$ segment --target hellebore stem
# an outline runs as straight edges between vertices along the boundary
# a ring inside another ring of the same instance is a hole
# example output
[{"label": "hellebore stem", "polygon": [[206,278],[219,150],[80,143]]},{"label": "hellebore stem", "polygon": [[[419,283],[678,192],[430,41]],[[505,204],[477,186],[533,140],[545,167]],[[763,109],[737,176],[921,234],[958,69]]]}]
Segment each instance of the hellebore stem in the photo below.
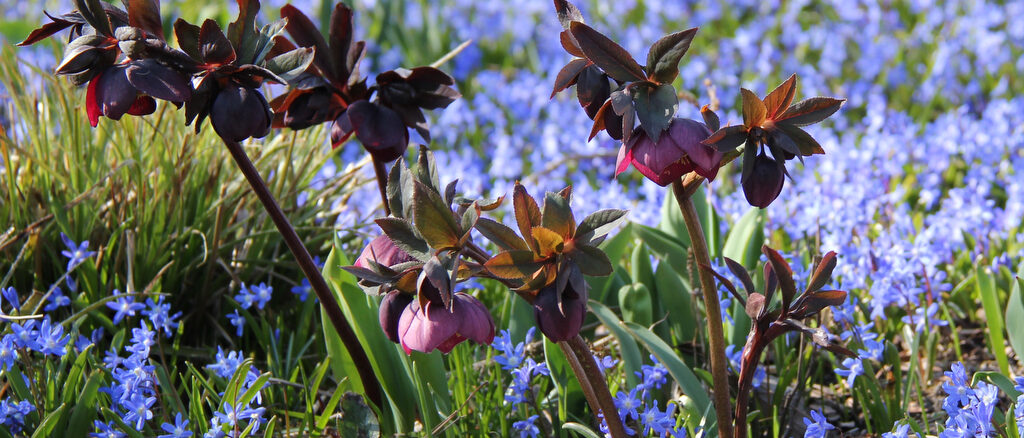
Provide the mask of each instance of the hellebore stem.
[{"label": "hellebore stem", "polygon": [[748,339],[742,355],[737,397],[735,411],[735,417],[736,421],[733,438],[746,438],[747,434],[747,424],[746,420],[749,403],[749,398],[752,387],[752,381],[758,364],[758,360],[766,344],[756,327],[752,333]]},{"label": "hellebore stem", "polygon": [[[610,435],[614,438],[627,437],[625,430],[604,376],[601,371],[589,347],[579,334],[567,341],[559,342],[559,344],[573,368],[574,373],[584,389],[584,393],[596,416],[598,412],[602,413],[605,421],[608,426]],[[588,385],[590,389],[590,395],[586,394]]]},{"label": "hellebore stem", "polygon": [[[732,436],[732,424],[727,363],[720,306],[714,279],[710,273],[703,269],[697,269],[707,315],[710,346],[709,353],[713,384],[713,400],[717,417],[719,437]],[[682,179],[672,183],[673,193],[682,214],[691,243],[691,246],[697,265],[712,266],[703,230],[694,205],[690,196],[693,192],[692,188],[685,187]]]},{"label": "hellebore stem", "polygon": [[385,163],[379,160],[375,157],[371,156],[377,182],[383,205],[385,216],[390,216],[391,214],[387,193],[388,174]]},{"label": "hellebore stem", "polygon": [[346,349],[349,353],[357,369],[368,399],[378,407],[382,407],[380,385],[366,354],[353,330],[342,312],[338,303],[305,246],[290,223],[241,145],[237,142],[222,139],[242,172],[281,234],[286,244],[306,276]]}]

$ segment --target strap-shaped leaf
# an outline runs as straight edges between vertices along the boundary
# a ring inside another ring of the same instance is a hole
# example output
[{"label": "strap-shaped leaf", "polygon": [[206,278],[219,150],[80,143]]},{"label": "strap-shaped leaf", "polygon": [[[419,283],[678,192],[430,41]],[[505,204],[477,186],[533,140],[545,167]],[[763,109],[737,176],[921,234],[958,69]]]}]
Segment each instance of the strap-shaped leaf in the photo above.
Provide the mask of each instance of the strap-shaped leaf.
[{"label": "strap-shaped leaf", "polygon": [[588,59],[602,69],[610,76],[621,82],[644,81],[646,77],[641,67],[626,50],[596,30],[580,22],[572,22],[570,30],[573,36]]},{"label": "strap-shaped leaf", "polygon": [[820,122],[833,114],[840,109],[846,99],[838,99],[827,97],[813,97],[799,102],[791,106],[783,114],[778,117],[776,121],[795,126],[804,126]]},{"label": "strap-shaped leaf", "polygon": [[764,99],[764,103],[767,110],[767,118],[774,120],[779,115],[788,109],[794,97],[796,88],[797,76],[794,74],[768,94]]},{"label": "strap-shaped leaf", "polygon": [[425,261],[430,257],[430,248],[426,241],[420,237],[410,220],[393,217],[377,218],[375,222],[394,244],[404,251],[418,260]]},{"label": "strap-shaped leaf", "polygon": [[564,29],[569,29],[573,21],[574,22],[584,22],[584,18],[578,8],[568,0],[554,0],[554,3],[559,21]]},{"label": "strap-shaped leaf", "polygon": [[433,249],[444,249],[456,247],[463,233],[452,212],[437,193],[420,182],[415,180],[413,198],[413,214],[416,228]]},{"label": "strap-shaped leaf", "polygon": [[740,294],[731,281],[714,270],[714,269],[707,265],[701,264],[700,268],[705,270],[710,273],[719,280],[722,286],[726,288],[735,298],[745,305],[746,303],[746,298]]},{"label": "strap-shaped leaf", "polygon": [[563,67],[556,76],[555,83],[550,98],[552,98],[559,92],[575,84],[578,75],[588,66],[588,62],[584,59],[578,58],[572,60]]},{"label": "strap-shaped leaf", "polygon": [[551,192],[546,193],[541,215],[541,225],[561,236],[570,237],[574,235],[576,225],[567,197]]},{"label": "strap-shaped leaf", "polygon": [[688,50],[698,29],[693,28],[667,35],[658,40],[650,47],[647,59],[647,68],[651,79],[659,83],[671,83],[679,74],[679,62]]},{"label": "strap-shaped leaf", "polygon": [[476,229],[486,238],[497,245],[504,250],[525,250],[529,251],[530,249],[526,242],[521,238],[510,228],[501,223],[488,218],[482,217],[476,223]]},{"label": "strap-shaped leaf", "polygon": [[751,91],[741,87],[742,103],[742,113],[744,121],[744,125],[748,127],[760,126],[764,121],[767,114],[767,110],[764,102]]},{"label": "strap-shaped leaf", "polygon": [[316,49],[315,54],[314,63],[320,70],[326,74],[331,74],[329,59],[330,53],[326,40],[307,15],[288,3],[280,9],[281,18],[287,18],[286,30],[289,34],[299,46],[308,47],[313,47]]},{"label": "strap-shaped leaf", "polygon": [[499,253],[493,257],[484,264],[485,268],[493,275],[499,278],[506,279],[523,279],[532,276],[543,266],[541,262],[536,262],[534,252],[529,250],[512,250]]},{"label": "strap-shaped leaf", "polygon": [[628,211],[620,209],[603,209],[590,214],[581,221],[574,234],[577,239],[590,239],[602,236],[606,234],[612,229],[620,224],[624,220]]},{"label": "strap-shaped leaf", "polygon": [[837,254],[833,251],[829,251],[816,266],[807,286],[807,292],[820,290],[831,278],[833,271],[837,264]]},{"label": "strap-shaped leaf", "polygon": [[764,244],[762,251],[767,257],[778,280],[780,289],[782,294],[782,316],[786,315],[789,310],[790,305],[797,292],[792,270],[790,266],[778,252]]},{"label": "strap-shaped leaf", "polygon": [[332,12],[329,28],[329,45],[331,52],[329,58],[333,76],[338,82],[342,82],[346,81],[350,73],[347,62],[347,55],[350,51],[353,39],[353,11],[343,2],[339,2],[335,6]]},{"label": "strap-shaped leaf", "polygon": [[605,276],[609,275],[613,272],[614,268],[608,256],[600,249],[594,246],[583,244],[577,244],[576,249],[572,254],[573,259],[578,265],[582,273],[589,276]]},{"label": "strap-shaped leaf", "polygon": [[664,84],[659,86],[647,86],[635,87],[636,91],[633,95],[636,113],[644,130],[652,141],[658,142],[661,133],[667,129],[678,108],[678,100],[674,87],[670,84]]},{"label": "strap-shaped leaf", "polygon": [[144,30],[160,39],[164,39],[163,32],[162,23],[160,15],[160,6],[158,0],[129,0],[127,3],[127,9],[130,25]]}]

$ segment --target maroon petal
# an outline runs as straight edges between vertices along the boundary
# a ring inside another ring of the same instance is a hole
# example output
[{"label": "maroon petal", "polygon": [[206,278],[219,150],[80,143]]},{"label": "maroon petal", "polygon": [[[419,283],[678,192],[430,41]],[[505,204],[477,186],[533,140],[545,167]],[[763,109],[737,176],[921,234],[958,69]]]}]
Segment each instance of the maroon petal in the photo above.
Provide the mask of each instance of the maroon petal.
[{"label": "maroon petal", "polygon": [[399,322],[404,311],[413,300],[413,296],[396,290],[385,295],[380,304],[379,311],[379,322],[388,339],[396,343],[400,343],[398,334],[399,326]]},{"label": "maroon petal", "polygon": [[135,116],[142,116],[152,114],[156,108],[156,102],[152,97],[144,95],[139,95],[126,113]]},{"label": "maroon petal", "polygon": [[456,335],[460,322],[454,315],[442,306],[429,303],[422,310],[418,301],[413,300],[405,309],[400,319],[398,329],[398,337],[403,348],[408,355],[414,350],[429,353],[436,349],[451,338]]},{"label": "maroon petal", "polygon": [[400,115],[389,108],[366,101],[361,100],[352,104],[346,112],[348,119],[355,131],[356,136],[370,154],[378,160],[385,162],[390,162],[403,155],[408,145],[408,132]]},{"label": "maroon petal", "polygon": [[742,184],[745,197],[752,206],[764,208],[771,204],[780,194],[784,184],[784,168],[775,160],[762,153],[756,157],[749,177]]},{"label": "maroon petal", "polygon": [[623,143],[618,152],[615,167],[615,176],[617,176],[628,168],[632,161],[632,142],[630,142],[628,146],[627,143]]},{"label": "maroon petal", "polygon": [[669,137],[675,142],[677,147],[687,155],[697,172],[708,179],[714,179],[723,155],[714,148],[701,143],[712,134],[705,124],[690,119],[676,118],[672,122],[669,128]]},{"label": "maroon petal", "polygon": [[459,292],[454,295],[453,312],[460,321],[458,332],[459,335],[472,340],[477,343],[488,345],[493,341],[495,330],[495,326],[492,317],[486,307],[477,299],[467,294]]},{"label": "maroon petal", "polygon": [[350,120],[349,120],[347,111],[336,118],[331,127],[331,138],[332,148],[336,148],[349,139],[354,132]]},{"label": "maroon petal", "polygon": [[651,140],[644,131],[634,132],[631,142],[635,144],[632,149],[632,162],[635,168],[647,178],[662,186],[666,186],[674,181],[678,180],[681,176],[693,170],[693,166],[685,152],[677,146],[675,142],[668,136],[664,136],[656,143]]},{"label": "maroon petal", "polygon": [[405,262],[416,261],[413,257],[397,246],[393,242],[387,235],[382,234],[373,239],[362,251],[353,265],[363,268],[369,268],[367,261],[374,261],[379,264],[390,267]]},{"label": "maroon petal", "polygon": [[587,309],[587,292],[578,293],[569,285],[563,293],[560,309],[555,284],[540,290],[533,304],[535,317],[538,327],[553,343],[567,340],[577,335],[582,325]]},{"label": "maroon petal", "polygon": [[126,67],[122,65],[117,65],[106,70],[98,79],[96,94],[96,99],[103,115],[114,120],[119,120],[133,105],[136,101],[138,92],[135,87],[131,85],[126,76]]},{"label": "maroon petal", "polygon": [[131,62],[126,71],[126,75],[129,82],[140,91],[155,98],[175,102],[183,102],[191,98],[191,84],[182,74],[152,59],[146,59]]},{"label": "maroon petal", "polygon": [[89,83],[87,90],[86,103],[87,115],[91,126],[95,128],[98,124],[98,120],[102,112],[97,100],[97,87],[101,77],[102,77],[102,73],[92,79]]},{"label": "maroon petal", "polygon": [[250,137],[262,137],[268,134],[272,120],[272,114],[265,99],[259,91],[245,87],[234,85],[230,85],[217,93],[210,110],[210,118],[215,131],[224,139],[238,142]]}]

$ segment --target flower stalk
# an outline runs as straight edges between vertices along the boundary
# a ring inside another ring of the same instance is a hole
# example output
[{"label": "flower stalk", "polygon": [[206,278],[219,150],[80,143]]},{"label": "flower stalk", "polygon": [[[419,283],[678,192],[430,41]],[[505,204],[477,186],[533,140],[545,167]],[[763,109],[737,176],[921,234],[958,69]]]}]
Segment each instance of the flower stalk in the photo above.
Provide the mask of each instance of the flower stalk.
[{"label": "flower stalk", "polygon": [[[732,436],[732,426],[730,397],[725,346],[720,306],[714,279],[712,274],[703,269],[697,269],[708,321],[709,351],[713,385],[713,401],[716,413],[719,435],[723,437]],[[691,197],[695,188],[684,186],[683,178],[672,183],[673,193],[683,217],[691,243],[691,248],[697,264],[710,266],[711,264],[704,233]],[[691,180],[692,185],[699,186],[701,179]]]},{"label": "flower stalk", "polygon": [[286,244],[306,276],[346,349],[349,353],[357,369],[368,399],[376,406],[382,406],[380,384],[376,377],[366,354],[353,330],[342,312],[338,303],[308,251],[271,193],[257,170],[239,143],[226,139],[222,139],[230,153],[281,234]]}]

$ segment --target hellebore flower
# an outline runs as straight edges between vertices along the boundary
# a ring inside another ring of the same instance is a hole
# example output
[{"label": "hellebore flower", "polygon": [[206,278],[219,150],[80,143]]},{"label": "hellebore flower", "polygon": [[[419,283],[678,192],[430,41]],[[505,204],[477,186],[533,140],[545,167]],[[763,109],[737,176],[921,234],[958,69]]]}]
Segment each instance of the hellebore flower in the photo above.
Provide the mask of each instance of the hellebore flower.
[{"label": "hellebore flower", "polygon": [[484,305],[477,299],[467,294],[459,292],[452,295],[452,307],[450,311],[441,304],[432,300],[426,300],[426,305],[421,307],[419,300],[413,300],[405,309],[399,321],[397,335],[404,350],[408,355],[413,350],[429,353],[436,349],[448,354],[457,344],[469,339],[482,344],[489,344],[493,341],[495,329],[493,319]]},{"label": "hellebore flower", "polygon": [[755,157],[749,176],[741,182],[746,200],[754,207],[765,208],[779,196],[784,185],[786,171],[782,162],[767,156],[762,152]]},{"label": "hellebore flower", "polygon": [[231,141],[239,142],[251,137],[262,138],[269,134],[273,115],[265,98],[259,90],[235,84],[230,84],[218,92],[214,98],[210,111],[210,119],[214,129],[220,137]]},{"label": "hellebore flower", "polygon": [[155,98],[175,102],[185,102],[191,95],[191,86],[185,76],[175,70],[152,59],[130,61],[110,67],[95,76],[88,84],[86,106],[91,127],[96,127],[101,115],[117,121],[125,114],[140,116],[155,112]]},{"label": "hellebore flower", "polygon": [[571,284],[567,284],[559,297],[557,290],[557,282],[540,290],[533,303],[535,319],[542,333],[553,342],[567,341],[577,335],[582,325],[587,309],[586,305],[588,297],[585,286],[582,291],[577,291]]},{"label": "hellebore flower", "polygon": [[616,168],[616,175],[626,170],[630,163],[647,178],[662,186],[666,186],[689,172],[694,171],[710,180],[716,178],[722,157],[719,151],[700,143],[712,134],[705,124],[690,119],[676,118],[671,121],[667,132],[661,136],[657,142],[653,141],[643,129],[637,128],[628,141],[622,145],[619,151]]},{"label": "hellebore flower", "polygon": [[414,296],[397,290],[393,290],[385,295],[380,304],[379,311],[379,322],[388,339],[396,343],[401,343],[398,334],[399,326],[399,322],[406,308],[412,303]]},{"label": "hellebore flower", "polygon": [[362,268],[370,268],[370,260],[380,265],[389,267],[406,262],[415,261],[415,259],[396,245],[393,242],[387,235],[382,234],[373,239],[363,250],[353,265]]}]

